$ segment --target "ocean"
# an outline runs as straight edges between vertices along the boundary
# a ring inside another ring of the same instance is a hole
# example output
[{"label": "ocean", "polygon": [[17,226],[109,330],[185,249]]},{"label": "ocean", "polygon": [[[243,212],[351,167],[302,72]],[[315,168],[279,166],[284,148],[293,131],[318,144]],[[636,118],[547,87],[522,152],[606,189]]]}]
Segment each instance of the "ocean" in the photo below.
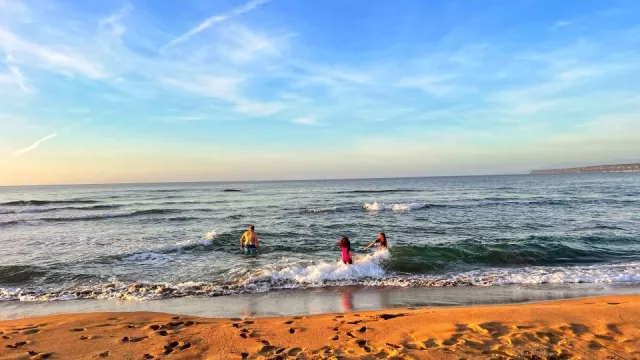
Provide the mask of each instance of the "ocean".
[{"label": "ocean", "polygon": [[[577,287],[598,284],[640,285],[640,174],[586,174],[453,177],[395,179],[261,182],[140,184],[0,187],[0,300],[5,303],[85,299],[152,300],[227,296],[237,294],[265,294],[293,289],[308,291],[349,287],[372,289],[406,288],[422,290],[456,286],[472,289],[545,286],[550,284]],[[255,225],[263,253],[255,259],[241,254],[238,239],[250,224]],[[355,257],[353,266],[342,265],[337,240],[342,236],[350,237]],[[387,233],[389,251],[361,250],[381,232]]]}]

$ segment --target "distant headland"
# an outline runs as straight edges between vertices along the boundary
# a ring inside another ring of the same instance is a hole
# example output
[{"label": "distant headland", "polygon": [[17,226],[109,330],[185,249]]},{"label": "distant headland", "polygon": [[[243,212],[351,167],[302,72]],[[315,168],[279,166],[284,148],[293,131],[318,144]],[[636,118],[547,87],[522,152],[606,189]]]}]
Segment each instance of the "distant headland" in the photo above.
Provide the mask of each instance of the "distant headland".
[{"label": "distant headland", "polygon": [[632,163],[630,164],[600,165],[592,166],[578,167],[566,168],[552,169],[534,170],[530,173],[534,175],[545,174],[567,174],[590,173],[609,173],[632,172],[640,172],[640,163]]}]

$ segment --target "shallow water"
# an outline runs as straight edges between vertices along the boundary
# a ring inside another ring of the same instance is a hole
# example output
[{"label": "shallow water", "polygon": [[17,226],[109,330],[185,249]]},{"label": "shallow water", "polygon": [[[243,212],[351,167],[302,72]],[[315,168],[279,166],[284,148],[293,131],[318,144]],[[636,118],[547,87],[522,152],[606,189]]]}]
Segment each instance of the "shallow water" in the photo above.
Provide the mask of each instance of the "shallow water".
[{"label": "shallow water", "polygon": [[[248,293],[260,293],[283,289],[345,286],[424,287],[463,286],[493,286],[516,284],[640,283],[640,174],[587,174],[583,175],[458,177],[407,179],[281,182],[105,185],[0,188],[0,247],[4,250],[0,270],[0,300],[106,299],[153,299],[192,296],[200,297]],[[259,258],[247,258],[239,252],[239,237],[248,224],[255,224],[264,252]],[[357,254],[354,266],[340,264],[336,241],[342,235],[348,235]],[[374,239],[380,230],[388,234],[390,252],[361,251],[362,246]]]}]

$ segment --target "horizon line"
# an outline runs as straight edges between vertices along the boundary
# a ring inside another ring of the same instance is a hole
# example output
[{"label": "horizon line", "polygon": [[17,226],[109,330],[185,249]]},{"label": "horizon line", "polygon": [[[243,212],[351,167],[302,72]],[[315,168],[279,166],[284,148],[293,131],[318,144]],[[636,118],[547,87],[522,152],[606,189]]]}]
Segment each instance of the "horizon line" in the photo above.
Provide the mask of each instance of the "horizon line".
[{"label": "horizon line", "polygon": [[364,177],[360,178],[356,177],[350,178],[322,178],[300,179],[257,180],[207,180],[181,181],[135,182],[110,182],[102,183],[98,182],[94,183],[72,183],[50,184],[34,184],[12,185],[0,185],[0,188],[17,187],[72,186],[114,185],[143,185],[166,184],[186,184],[209,183],[256,183],[279,182],[302,182],[325,181],[367,180],[382,180],[405,179],[439,178],[454,177],[470,177],[493,176],[515,176],[532,175],[539,176],[539,175],[528,173],[505,173],[501,174],[481,174],[459,175],[440,175],[385,177]]}]

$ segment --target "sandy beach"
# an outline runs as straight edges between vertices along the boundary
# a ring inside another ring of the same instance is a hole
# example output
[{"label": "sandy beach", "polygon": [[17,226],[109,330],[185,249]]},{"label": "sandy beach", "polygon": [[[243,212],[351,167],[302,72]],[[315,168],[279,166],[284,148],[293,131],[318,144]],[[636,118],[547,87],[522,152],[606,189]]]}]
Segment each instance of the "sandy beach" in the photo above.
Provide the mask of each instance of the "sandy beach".
[{"label": "sandy beach", "polygon": [[146,312],[67,314],[4,321],[0,322],[0,359],[86,359],[90,358],[141,359],[163,358],[174,359],[342,359],[631,359],[640,359],[640,296],[612,296],[512,305],[439,308],[402,309],[295,317],[214,319]]}]

